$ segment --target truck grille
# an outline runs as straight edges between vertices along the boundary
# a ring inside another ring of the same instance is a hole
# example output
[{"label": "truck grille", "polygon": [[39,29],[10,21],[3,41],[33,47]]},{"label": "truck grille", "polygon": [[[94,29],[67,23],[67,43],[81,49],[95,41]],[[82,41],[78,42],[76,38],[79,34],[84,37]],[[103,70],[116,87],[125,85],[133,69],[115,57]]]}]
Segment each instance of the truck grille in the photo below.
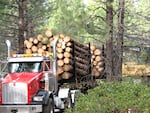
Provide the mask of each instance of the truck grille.
[{"label": "truck grille", "polygon": [[3,84],[2,89],[2,103],[5,104],[27,104],[28,100],[27,95],[27,84],[23,83],[14,83],[16,84],[12,83],[8,83],[10,84]]}]

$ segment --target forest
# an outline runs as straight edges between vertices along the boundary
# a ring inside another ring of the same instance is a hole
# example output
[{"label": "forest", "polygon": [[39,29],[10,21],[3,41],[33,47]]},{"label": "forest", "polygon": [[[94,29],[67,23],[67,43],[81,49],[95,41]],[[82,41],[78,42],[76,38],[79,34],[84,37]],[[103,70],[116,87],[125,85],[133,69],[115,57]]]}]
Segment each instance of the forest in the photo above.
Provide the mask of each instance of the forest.
[{"label": "forest", "polygon": [[[150,64],[150,50],[149,46],[150,42],[149,36],[150,34],[150,30],[149,26],[150,22],[150,13],[149,0],[86,0],[37,0],[0,0],[0,37],[1,41],[0,46],[1,47],[0,54],[1,59],[6,59],[7,50],[5,42],[8,38],[12,43],[11,51],[16,51],[23,54],[24,46],[24,40],[28,39],[29,37],[33,37],[39,33],[41,33],[47,28],[52,30],[56,33],[63,33],[70,36],[74,39],[82,43],[89,43],[97,45],[101,47],[104,45],[106,57],[106,71],[109,76],[113,75],[117,75],[121,76],[121,68],[117,69],[122,66],[122,62],[134,62],[142,64]],[[113,67],[113,70],[110,68]]]}]

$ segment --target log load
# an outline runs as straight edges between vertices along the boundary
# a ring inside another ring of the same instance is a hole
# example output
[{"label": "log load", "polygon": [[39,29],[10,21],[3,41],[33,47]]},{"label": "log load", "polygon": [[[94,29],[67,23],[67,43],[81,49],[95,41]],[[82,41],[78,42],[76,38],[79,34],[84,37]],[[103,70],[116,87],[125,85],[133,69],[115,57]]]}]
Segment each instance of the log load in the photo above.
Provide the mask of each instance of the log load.
[{"label": "log load", "polygon": [[68,79],[74,76],[77,76],[79,79],[91,73],[92,71],[92,75],[96,77],[99,77],[103,69],[102,67],[103,65],[103,59],[101,56],[101,50],[95,46],[93,45],[89,47],[89,44],[88,46],[80,43],[72,39],[71,37],[64,34],[55,34],[50,30],[46,29],[44,33],[45,34],[38,34],[38,35],[34,37],[30,37],[26,40],[24,41],[25,49],[25,53],[31,54],[32,53],[43,53],[44,51],[53,52],[53,43],[54,39],[58,39],[56,47],[57,59],[57,75],[59,79]]},{"label": "log load", "polygon": [[92,75],[97,78],[99,78],[103,72],[104,70],[104,59],[102,55],[102,49],[101,48],[94,45],[90,45],[92,46],[89,48],[91,48],[91,52],[92,56],[91,57],[92,71]]}]

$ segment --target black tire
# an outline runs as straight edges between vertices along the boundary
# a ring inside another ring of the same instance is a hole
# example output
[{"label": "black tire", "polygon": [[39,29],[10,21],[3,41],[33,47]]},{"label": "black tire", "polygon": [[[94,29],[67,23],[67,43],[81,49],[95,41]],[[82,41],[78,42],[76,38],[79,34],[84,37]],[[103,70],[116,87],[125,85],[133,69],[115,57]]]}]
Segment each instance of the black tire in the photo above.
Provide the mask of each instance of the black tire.
[{"label": "black tire", "polygon": [[49,98],[48,104],[43,106],[43,112],[41,113],[54,113],[54,102],[52,98]]},{"label": "black tire", "polygon": [[71,100],[71,95],[70,92],[67,100],[67,108],[72,108],[73,107],[72,98]]}]

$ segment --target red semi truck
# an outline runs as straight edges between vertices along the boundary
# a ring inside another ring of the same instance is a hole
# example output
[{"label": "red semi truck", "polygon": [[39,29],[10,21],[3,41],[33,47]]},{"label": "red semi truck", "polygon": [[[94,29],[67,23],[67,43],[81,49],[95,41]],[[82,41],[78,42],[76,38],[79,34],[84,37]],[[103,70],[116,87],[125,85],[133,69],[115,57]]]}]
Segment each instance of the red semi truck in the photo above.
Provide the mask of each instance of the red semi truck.
[{"label": "red semi truck", "polygon": [[[14,54],[13,57],[10,57],[10,45],[9,41],[7,41],[8,51],[8,57],[7,61],[8,73],[3,76],[0,83],[0,113],[53,113],[57,111],[61,111],[65,109],[67,107],[72,107],[72,106],[75,102],[75,96],[78,88],[75,88],[67,87],[60,85],[56,77],[57,65],[56,60],[57,62],[56,53],[56,48],[57,40],[55,40],[53,46],[53,53],[35,54]],[[79,87],[80,85],[84,86],[87,85],[87,84],[86,80],[78,84],[74,83]],[[89,81],[93,83],[93,79],[89,79],[91,80]]]}]

